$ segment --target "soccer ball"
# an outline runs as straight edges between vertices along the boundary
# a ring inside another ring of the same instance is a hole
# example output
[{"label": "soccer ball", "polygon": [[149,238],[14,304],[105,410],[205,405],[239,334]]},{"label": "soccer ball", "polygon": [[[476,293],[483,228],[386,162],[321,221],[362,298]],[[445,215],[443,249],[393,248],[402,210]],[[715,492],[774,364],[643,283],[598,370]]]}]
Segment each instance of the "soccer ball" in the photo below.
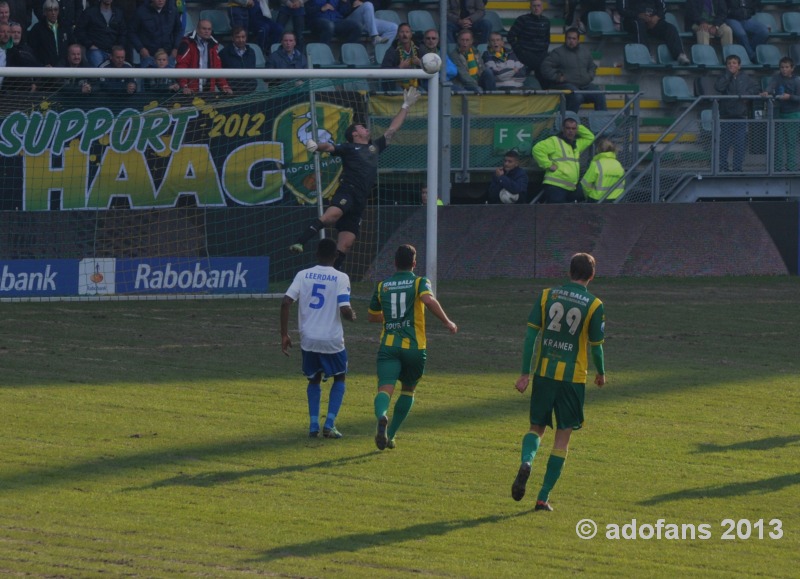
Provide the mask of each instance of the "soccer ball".
[{"label": "soccer ball", "polygon": [[424,71],[430,74],[433,74],[439,71],[442,65],[442,61],[439,55],[435,53],[428,53],[423,56],[422,61],[422,67]]}]

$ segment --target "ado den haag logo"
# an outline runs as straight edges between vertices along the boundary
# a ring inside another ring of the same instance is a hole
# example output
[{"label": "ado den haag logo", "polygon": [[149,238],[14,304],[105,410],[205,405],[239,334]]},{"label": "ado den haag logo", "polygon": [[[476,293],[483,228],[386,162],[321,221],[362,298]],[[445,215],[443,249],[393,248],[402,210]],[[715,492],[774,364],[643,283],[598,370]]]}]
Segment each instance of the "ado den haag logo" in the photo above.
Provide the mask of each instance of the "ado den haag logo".
[{"label": "ado den haag logo", "polygon": [[[317,187],[314,163],[316,158],[305,149],[306,142],[313,138],[317,143],[327,142],[334,143],[343,141],[345,129],[352,123],[353,113],[351,109],[328,103],[317,103],[315,107],[317,122],[317,133],[315,139],[313,135],[310,104],[302,103],[285,110],[276,118],[273,130],[273,140],[284,143],[284,170],[287,187],[296,197],[300,203],[316,203]],[[320,159],[321,190],[323,198],[331,197],[342,168],[338,158],[323,155]]]}]

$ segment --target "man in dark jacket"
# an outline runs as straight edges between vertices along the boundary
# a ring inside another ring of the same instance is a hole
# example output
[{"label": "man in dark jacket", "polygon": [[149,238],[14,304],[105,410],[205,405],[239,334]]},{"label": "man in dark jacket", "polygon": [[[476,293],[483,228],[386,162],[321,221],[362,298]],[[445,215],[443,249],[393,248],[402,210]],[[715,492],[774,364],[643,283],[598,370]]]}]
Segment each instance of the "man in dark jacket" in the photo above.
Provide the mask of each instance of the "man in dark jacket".
[{"label": "man in dark jacket", "polygon": [[622,28],[631,35],[636,43],[646,44],[645,35],[658,39],[666,44],[671,55],[679,64],[686,65],[691,62],[684,52],[679,32],[675,26],[665,21],[666,6],[664,0],[616,0],[616,8],[622,18]]},{"label": "man in dark jacket", "polygon": [[177,49],[183,37],[183,28],[180,17],[172,3],[165,0],[150,0],[149,4],[142,5],[137,10],[133,24],[129,30],[129,40],[134,50],[140,54],[140,67],[145,68],[155,66],[154,55],[159,48],[163,49],[168,53],[171,66],[175,63],[177,55]]},{"label": "man in dark jacket", "polygon": [[[235,27],[232,31],[232,35],[233,43],[226,46],[219,52],[220,60],[223,68],[228,69],[251,69],[256,68],[256,54],[252,47],[248,45],[247,40],[248,39],[247,32],[243,27]],[[253,77],[244,79],[230,79],[229,83],[234,93],[239,94],[253,92],[256,88],[256,81]]]},{"label": "man in dark jacket", "polygon": [[282,36],[281,47],[270,54],[268,62],[268,68],[277,69],[304,69],[308,68],[308,64],[306,56],[297,48],[297,39],[294,32],[284,32]]},{"label": "man in dark jacket", "polygon": [[554,89],[573,91],[566,95],[566,109],[577,113],[581,105],[585,102],[593,102],[595,110],[603,111],[607,109],[605,95],[600,92],[592,94],[583,94],[574,91],[602,91],[602,87],[593,83],[597,66],[589,49],[579,43],[579,32],[577,28],[569,28],[565,35],[565,43],[549,53],[542,63],[541,73],[546,83],[545,87]]},{"label": "man in dark jacket", "polygon": [[755,47],[768,41],[769,31],[765,24],[752,17],[760,8],[760,0],[727,0],[727,16],[726,23],[732,28],[734,41],[745,48],[751,61],[755,61]]},{"label": "man in dark jacket", "polygon": [[43,66],[57,66],[60,60],[66,52],[68,46],[75,42],[71,27],[62,24],[59,16],[60,10],[58,0],[45,0],[43,7],[45,18],[39,21],[31,28],[28,38],[30,45],[34,51],[34,55]]},{"label": "man in dark jacket", "polygon": [[[742,172],[746,147],[747,119],[749,115],[751,101],[743,99],[722,99],[719,104],[719,113],[722,120],[720,135],[720,160],[722,171]],[[729,55],[726,59],[726,72],[718,78],[715,84],[715,88],[719,94],[733,96],[755,95],[759,93],[759,88],[755,81],[746,73],[741,70],[741,61],[738,55]],[[728,153],[733,147],[732,167],[728,165]]]},{"label": "man in dark jacket", "polygon": [[75,31],[76,40],[85,47],[87,60],[91,66],[97,67],[110,57],[112,46],[127,44],[127,27],[122,9],[112,6],[112,0],[101,0],[98,4],[91,6],[85,10],[78,21]]},{"label": "man in dark jacket", "polygon": [[[83,11],[83,0],[55,0],[59,7],[59,22],[70,34],[74,33],[74,28],[79,18]],[[48,0],[33,0],[33,11],[39,22],[46,19],[46,11],[44,5]]]},{"label": "man in dark jacket", "polygon": [[528,176],[526,172],[520,165],[520,154],[515,150],[509,150],[504,156],[502,167],[497,167],[488,187],[487,198],[489,204],[522,204],[527,203]]},{"label": "man in dark jacket", "polygon": [[550,43],[550,20],[543,13],[543,0],[531,0],[530,5],[531,13],[519,16],[513,23],[508,33],[507,38],[518,59],[527,67],[528,71],[534,74],[541,85],[545,86],[540,71],[542,61],[547,55]]}]

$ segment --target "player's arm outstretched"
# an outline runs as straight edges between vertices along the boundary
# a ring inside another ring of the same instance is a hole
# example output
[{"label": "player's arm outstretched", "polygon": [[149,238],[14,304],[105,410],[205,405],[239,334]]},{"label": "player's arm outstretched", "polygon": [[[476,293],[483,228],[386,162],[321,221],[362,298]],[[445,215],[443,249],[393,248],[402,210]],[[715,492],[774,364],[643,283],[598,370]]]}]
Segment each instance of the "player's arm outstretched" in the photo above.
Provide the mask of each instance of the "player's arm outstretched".
[{"label": "player's arm outstretched", "polygon": [[444,325],[450,332],[452,334],[456,334],[458,330],[457,325],[449,319],[438,300],[430,293],[426,293],[421,296],[420,299],[425,305]]},{"label": "player's arm outstretched", "polygon": [[284,296],[281,305],[280,318],[281,348],[284,355],[289,356],[289,350],[292,346],[292,342],[288,332],[289,309],[294,302],[294,300],[288,296]]},{"label": "player's arm outstretched", "polygon": [[420,95],[416,87],[411,86],[404,91],[403,104],[400,110],[393,119],[384,135],[385,141],[389,142],[396,132],[400,129],[406,118],[408,110],[416,103]]}]

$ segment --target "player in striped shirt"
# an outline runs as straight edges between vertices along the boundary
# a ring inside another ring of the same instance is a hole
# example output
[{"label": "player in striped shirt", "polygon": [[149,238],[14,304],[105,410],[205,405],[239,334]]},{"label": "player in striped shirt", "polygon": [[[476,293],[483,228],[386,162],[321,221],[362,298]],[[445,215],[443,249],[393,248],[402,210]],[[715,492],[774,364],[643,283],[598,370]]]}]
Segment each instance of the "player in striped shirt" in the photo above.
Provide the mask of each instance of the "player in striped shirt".
[{"label": "player in striped shirt", "polygon": [[[396,273],[378,284],[371,300],[368,312],[368,321],[383,324],[377,359],[378,392],[374,400],[375,415],[378,421],[375,443],[378,449],[395,448],[395,434],[413,406],[415,389],[424,372],[426,359],[425,308],[429,309],[445,326],[453,334],[457,333],[457,325],[450,320],[433,294],[430,281],[426,277],[416,276],[413,271],[416,265],[416,249],[410,245],[401,245],[395,253]],[[394,407],[391,424],[386,416],[397,380],[401,382],[402,391]]]},{"label": "player in striped shirt", "polygon": [[[533,461],[547,426],[553,427],[552,414],[556,415],[556,429],[553,449],[548,461],[543,483],[534,510],[552,511],[549,501],[549,494],[560,476],[567,454],[571,432],[582,427],[584,420],[583,408],[590,350],[596,371],[594,383],[601,388],[606,382],[603,349],[605,319],[603,303],[586,289],[595,274],[595,260],[590,254],[578,253],[572,257],[570,265],[570,282],[560,287],[545,289],[529,315],[523,352],[522,373],[514,385],[521,394],[528,388],[532,368],[534,373],[530,407],[530,431],[523,437],[521,465],[512,487],[512,498],[517,501],[523,498]],[[537,338],[541,338],[534,355]]]}]

